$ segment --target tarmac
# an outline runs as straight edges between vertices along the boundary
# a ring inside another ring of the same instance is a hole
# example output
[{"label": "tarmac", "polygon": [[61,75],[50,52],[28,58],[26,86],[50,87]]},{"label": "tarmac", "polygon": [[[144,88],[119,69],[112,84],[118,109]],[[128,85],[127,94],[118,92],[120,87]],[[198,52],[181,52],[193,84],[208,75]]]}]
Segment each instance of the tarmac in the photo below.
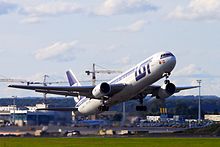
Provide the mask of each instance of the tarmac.
[{"label": "tarmac", "polygon": [[79,131],[81,135],[98,135],[99,130],[111,130],[116,132],[117,131],[126,130],[132,132],[137,132],[153,133],[151,134],[157,133],[155,134],[162,133],[172,133],[184,130],[188,128],[179,128],[161,127],[110,127],[96,128],[80,127],[62,126],[25,126],[21,127],[15,126],[9,126],[5,127],[0,127],[0,134],[6,134],[4,133],[14,134],[18,134],[18,133],[22,134],[29,133],[31,134],[38,130],[46,129],[47,132],[60,132],[71,131],[75,130]]}]

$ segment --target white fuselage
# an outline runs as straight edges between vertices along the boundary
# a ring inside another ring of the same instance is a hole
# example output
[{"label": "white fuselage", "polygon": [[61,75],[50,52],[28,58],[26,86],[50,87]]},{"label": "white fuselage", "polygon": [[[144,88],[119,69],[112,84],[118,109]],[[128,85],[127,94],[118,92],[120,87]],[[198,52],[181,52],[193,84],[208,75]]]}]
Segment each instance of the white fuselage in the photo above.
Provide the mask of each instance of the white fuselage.
[{"label": "white fuselage", "polygon": [[[174,68],[176,63],[176,59],[174,55],[169,52],[160,52],[155,54],[143,61],[138,64],[134,67],[116,77],[107,83],[111,84],[115,84],[120,83],[126,84],[126,87],[122,90],[111,97],[105,102],[106,105],[111,106],[118,103],[129,100],[136,96],[137,96],[137,94],[143,91],[147,86],[151,85],[156,82],[160,79],[164,77],[164,73],[170,73]],[[92,99],[84,97],[75,105],[78,109],[79,113],[84,114],[90,114],[97,113],[101,112],[97,109],[102,105],[102,100],[96,99]]]}]

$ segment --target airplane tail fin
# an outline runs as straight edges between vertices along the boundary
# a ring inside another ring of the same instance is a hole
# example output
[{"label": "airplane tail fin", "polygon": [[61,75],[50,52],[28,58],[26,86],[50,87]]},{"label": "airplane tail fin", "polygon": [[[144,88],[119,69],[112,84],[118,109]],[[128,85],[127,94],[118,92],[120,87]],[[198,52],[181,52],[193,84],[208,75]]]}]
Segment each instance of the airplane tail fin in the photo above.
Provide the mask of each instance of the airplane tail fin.
[{"label": "airplane tail fin", "polygon": [[66,76],[67,74],[68,81],[71,87],[72,86],[81,86],[80,82],[79,82],[74,74],[73,74],[72,70],[68,70],[67,72],[66,70]]},{"label": "airplane tail fin", "polygon": [[[67,78],[70,86],[81,86],[80,82],[78,81],[76,77],[73,73],[72,70],[67,70],[69,71],[66,71]],[[79,97],[74,97],[74,101],[77,103],[78,103],[81,97],[82,96],[77,96]]]}]

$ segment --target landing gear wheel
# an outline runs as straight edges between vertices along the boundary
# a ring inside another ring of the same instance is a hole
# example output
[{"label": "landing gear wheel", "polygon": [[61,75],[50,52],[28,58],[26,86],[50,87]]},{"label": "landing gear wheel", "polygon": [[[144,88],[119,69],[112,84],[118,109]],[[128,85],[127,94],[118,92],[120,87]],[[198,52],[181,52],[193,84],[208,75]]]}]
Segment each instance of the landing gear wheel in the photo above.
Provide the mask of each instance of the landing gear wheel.
[{"label": "landing gear wheel", "polygon": [[145,106],[136,106],[136,111],[147,111],[147,107]]},{"label": "landing gear wheel", "polygon": [[167,78],[164,82],[165,84],[169,84],[170,82]]}]

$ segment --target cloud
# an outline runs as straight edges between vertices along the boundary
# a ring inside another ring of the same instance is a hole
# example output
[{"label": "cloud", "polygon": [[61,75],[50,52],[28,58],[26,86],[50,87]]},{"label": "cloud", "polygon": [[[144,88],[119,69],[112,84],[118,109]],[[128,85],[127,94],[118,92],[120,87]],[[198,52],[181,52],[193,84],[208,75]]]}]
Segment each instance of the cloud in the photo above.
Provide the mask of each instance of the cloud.
[{"label": "cloud", "polygon": [[77,50],[76,49],[76,45],[78,41],[76,39],[75,41],[69,42],[57,42],[47,47],[40,49],[38,49],[35,53],[35,58],[38,60],[49,60],[53,59],[61,61],[68,61],[73,59],[74,57],[73,51]]},{"label": "cloud", "polygon": [[186,78],[191,80],[192,79],[207,79],[205,80],[209,79],[214,80],[220,79],[220,76],[218,75],[211,74],[209,73],[205,70],[200,67],[195,65],[196,64],[190,64],[186,66],[177,71],[174,71],[174,72],[171,77],[180,78],[181,78],[182,81],[182,78]]},{"label": "cloud", "polygon": [[142,30],[147,23],[147,22],[143,20],[140,20],[136,21],[133,23],[127,26],[121,27],[117,27],[112,29],[112,31],[121,32],[137,32]]},{"label": "cloud", "polygon": [[24,6],[22,11],[21,12],[28,15],[33,16],[55,16],[63,14],[70,14],[74,13],[81,12],[82,9],[80,5],[74,2],[66,2],[57,1],[53,2],[43,3],[31,6]]},{"label": "cloud", "polygon": [[31,3],[32,2],[23,2],[12,0],[11,4],[7,1],[4,1],[0,2],[0,15],[2,14],[6,14],[16,10],[16,14],[24,16],[28,18],[25,18],[20,22],[25,23],[38,23],[42,21],[42,18],[47,18],[65,15],[78,14],[94,15],[99,16],[108,16],[126,14],[145,13],[149,11],[152,11],[157,10],[157,7],[152,4],[146,0],[111,0],[99,1],[95,3],[93,5],[72,1],[39,1]]},{"label": "cloud", "polygon": [[158,9],[157,8],[157,7],[151,4],[146,0],[105,0],[103,3],[94,10],[94,14],[96,15],[109,16],[119,14],[126,14],[130,13],[130,14],[150,11]]},{"label": "cloud", "polygon": [[210,75],[204,70],[200,67],[199,67],[194,64],[189,64],[188,66],[184,67],[183,68],[179,70],[174,73],[174,76],[179,77],[188,77],[195,78],[193,77],[200,78],[207,78],[211,76],[212,75]]},{"label": "cloud", "polygon": [[17,10],[18,8],[19,7],[15,4],[8,2],[4,1],[0,1],[0,15],[8,14],[9,13]]},{"label": "cloud", "polygon": [[106,16],[114,15],[119,14],[134,13],[138,13],[150,11],[158,9],[157,8],[157,7],[151,4],[146,0],[106,0],[100,4],[96,4],[93,6],[83,5],[79,3],[73,2],[66,2],[56,1],[52,2],[42,3],[36,5],[28,6],[24,6],[22,12],[22,13],[33,16],[54,16],[66,14],[71,14],[80,13],[97,15]]},{"label": "cloud", "polygon": [[189,4],[186,6],[185,7],[181,6],[177,6],[174,10],[174,11],[169,14],[168,17],[171,18],[187,20],[208,20],[208,21],[212,20],[216,20],[220,19],[220,1],[218,0],[190,0]]},{"label": "cloud", "polygon": [[48,2],[40,3],[32,5],[28,5],[20,4],[19,14],[22,15],[27,16],[20,22],[24,23],[28,23],[32,24],[41,22],[43,19],[41,18],[50,17],[54,17],[62,15],[66,15],[80,13],[87,11],[81,5],[74,2],[67,2],[59,1],[56,1],[52,2]]},{"label": "cloud", "polygon": [[[191,64],[173,73],[170,78],[174,79],[175,80],[170,80],[178,86],[194,85],[192,86],[198,85],[197,80],[200,79],[202,80],[202,94],[205,95],[210,95],[208,94],[215,95],[219,95],[218,90],[220,86],[220,76],[211,74],[206,71],[200,67],[197,66],[193,64]],[[197,95],[198,93],[198,89],[194,89],[190,90],[182,91],[181,92],[176,95]]]}]

